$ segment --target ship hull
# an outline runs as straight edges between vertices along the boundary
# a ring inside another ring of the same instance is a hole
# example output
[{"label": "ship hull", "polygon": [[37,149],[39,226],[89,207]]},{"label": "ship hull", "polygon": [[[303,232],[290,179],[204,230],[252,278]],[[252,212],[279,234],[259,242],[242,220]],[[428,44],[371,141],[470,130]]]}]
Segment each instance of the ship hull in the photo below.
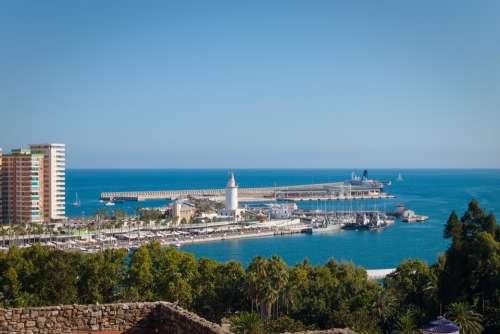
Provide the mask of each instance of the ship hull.
[{"label": "ship hull", "polygon": [[311,231],[314,234],[327,233],[337,231],[341,229],[342,227],[342,225],[338,224],[331,224],[326,227],[322,227],[312,228]]}]

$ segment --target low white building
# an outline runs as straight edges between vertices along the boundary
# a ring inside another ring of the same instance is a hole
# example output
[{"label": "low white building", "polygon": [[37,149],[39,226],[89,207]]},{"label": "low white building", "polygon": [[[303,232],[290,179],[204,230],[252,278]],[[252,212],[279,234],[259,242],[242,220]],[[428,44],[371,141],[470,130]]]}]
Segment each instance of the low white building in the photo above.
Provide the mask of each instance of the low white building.
[{"label": "low white building", "polygon": [[273,219],[284,219],[291,218],[294,212],[294,211],[298,209],[297,204],[293,203],[287,203],[285,204],[270,204],[269,207],[269,214],[272,220]]}]

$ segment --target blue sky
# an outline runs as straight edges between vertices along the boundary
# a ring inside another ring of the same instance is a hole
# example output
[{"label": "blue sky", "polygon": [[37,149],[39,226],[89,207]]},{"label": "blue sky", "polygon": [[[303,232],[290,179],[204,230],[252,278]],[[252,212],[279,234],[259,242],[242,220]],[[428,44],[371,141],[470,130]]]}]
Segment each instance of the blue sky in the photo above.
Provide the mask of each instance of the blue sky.
[{"label": "blue sky", "polygon": [[360,167],[500,167],[500,1],[246,1],[16,1],[0,1],[0,146],[5,150],[35,142],[66,142],[68,167],[224,167]]}]

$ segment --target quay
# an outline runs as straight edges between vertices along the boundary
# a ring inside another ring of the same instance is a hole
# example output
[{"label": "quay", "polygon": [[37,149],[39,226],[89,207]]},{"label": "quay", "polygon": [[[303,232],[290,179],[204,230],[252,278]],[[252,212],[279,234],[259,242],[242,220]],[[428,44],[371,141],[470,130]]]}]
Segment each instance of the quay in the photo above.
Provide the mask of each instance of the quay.
[{"label": "quay", "polygon": [[175,227],[165,226],[156,226],[129,228],[122,228],[102,229],[91,231],[75,231],[69,234],[58,235],[52,234],[40,234],[0,236],[0,250],[5,250],[12,246],[25,247],[38,243],[42,245],[51,246],[66,250],[77,250],[87,252],[91,252],[106,248],[134,248],[154,240],[165,246],[176,246],[188,243],[193,243],[234,239],[240,239],[289,234],[302,233],[306,230],[307,226],[298,219],[279,219],[262,223],[255,221],[243,225],[226,222],[187,224]]},{"label": "quay", "polygon": [[[238,193],[243,201],[246,197],[250,200],[267,200],[271,199],[296,201],[307,200],[342,200],[392,198],[393,196],[383,192],[383,187],[381,183],[371,184],[347,185],[343,182],[334,182],[332,183],[323,183],[300,185],[269,187],[247,188],[239,188]],[[113,201],[117,200],[130,201],[159,200],[174,200],[180,198],[191,196],[196,197],[217,198],[221,198],[225,196],[225,188],[215,188],[213,189],[195,189],[173,190],[147,191],[105,192],[100,193],[100,199],[104,201]]]}]

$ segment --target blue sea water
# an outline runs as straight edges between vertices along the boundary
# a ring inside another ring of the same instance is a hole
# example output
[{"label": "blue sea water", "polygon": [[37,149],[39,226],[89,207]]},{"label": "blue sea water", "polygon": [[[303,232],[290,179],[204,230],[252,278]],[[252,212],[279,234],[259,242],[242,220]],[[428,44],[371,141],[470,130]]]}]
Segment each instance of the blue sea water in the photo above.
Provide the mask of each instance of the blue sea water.
[{"label": "blue sea water", "polygon": [[[420,214],[431,216],[426,223],[407,224],[398,222],[382,231],[340,231],[332,234],[314,235],[298,235],[252,239],[232,240],[182,246],[182,250],[193,253],[198,257],[208,257],[219,261],[236,260],[246,265],[255,255],[267,256],[278,255],[291,265],[300,262],[307,257],[311,263],[323,263],[330,258],[352,262],[370,269],[395,267],[402,259],[419,258],[431,263],[446,249],[448,242],[443,236],[443,227],[452,209],[456,210],[460,217],[472,197],[478,199],[481,206],[489,211],[500,213],[500,170],[424,169],[401,170],[379,169],[370,171],[370,178],[392,180],[392,185],[385,188],[388,192],[398,197],[394,199],[370,201],[302,202],[300,206],[309,208],[330,209],[354,209],[391,208],[398,202]],[[105,191],[160,190],[173,189],[224,188],[228,170],[185,170],[90,170],[69,169],[67,173],[67,214],[71,216],[90,215],[103,206],[99,201],[99,193]],[[341,181],[350,178],[351,170],[330,169],[243,169],[234,171],[239,187],[254,187]],[[115,206],[131,212],[138,206],[147,207],[166,205],[166,201],[147,201],[143,202],[127,202]],[[82,204],[78,209],[71,206],[77,192]],[[396,182],[398,172],[403,174],[404,182]]]}]

